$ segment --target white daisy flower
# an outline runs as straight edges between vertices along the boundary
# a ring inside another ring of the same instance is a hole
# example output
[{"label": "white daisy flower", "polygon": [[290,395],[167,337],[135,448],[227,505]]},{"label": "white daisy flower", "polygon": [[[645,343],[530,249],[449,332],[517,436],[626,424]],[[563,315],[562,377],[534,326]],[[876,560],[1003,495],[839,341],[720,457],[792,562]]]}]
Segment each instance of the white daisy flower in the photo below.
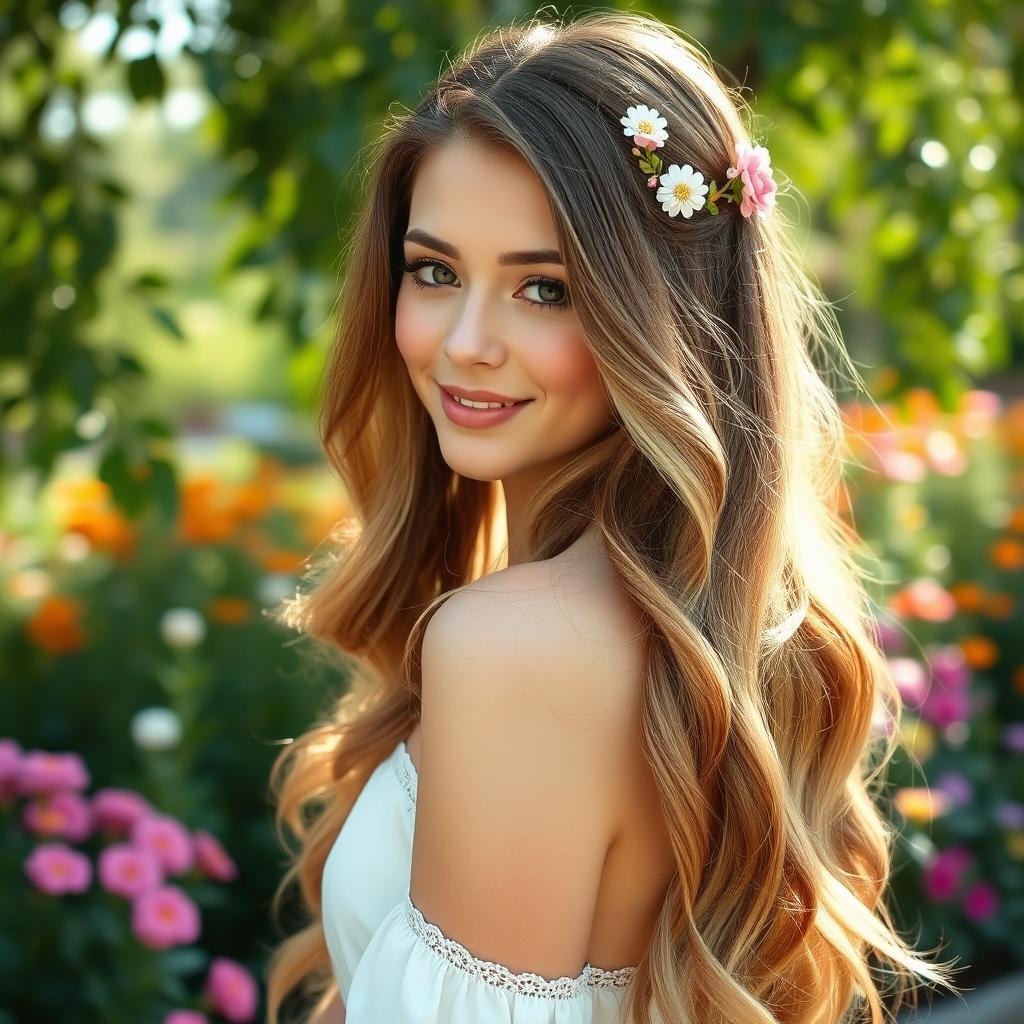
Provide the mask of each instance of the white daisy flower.
[{"label": "white daisy flower", "polygon": [[672,218],[681,212],[685,218],[690,218],[694,212],[702,208],[705,204],[708,187],[704,182],[703,175],[695,170],[688,164],[681,166],[672,163],[666,173],[660,176],[660,184],[656,196],[663,208]]},{"label": "white daisy flower", "polygon": [[640,104],[628,107],[626,116],[620,118],[620,122],[624,126],[624,135],[652,140],[659,146],[663,146],[668,136],[666,129],[667,120],[659,115],[659,110]]}]

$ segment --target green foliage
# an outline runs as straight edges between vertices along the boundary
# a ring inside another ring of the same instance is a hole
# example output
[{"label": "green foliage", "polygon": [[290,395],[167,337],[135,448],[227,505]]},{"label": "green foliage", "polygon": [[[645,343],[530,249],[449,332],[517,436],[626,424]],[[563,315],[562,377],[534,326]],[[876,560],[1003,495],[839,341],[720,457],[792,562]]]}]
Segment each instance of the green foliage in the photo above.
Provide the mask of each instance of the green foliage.
[{"label": "green foliage", "polygon": [[[241,218],[220,272],[222,282],[248,268],[263,268],[267,282],[251,315],[281,325],[298,353],[310,336],[303,324],[333,272],[359,183],[356,155],[398,102],[409,106],[438,70],[438,54],[452,53],[491,21],[487,7],[471,3],[375,4],[236,3],[187,7],[194,29],[178,59],[122,48],[128,33],[160,28],[141,5],[31,2],[9,5],[0,37],[0,68],[5,112],[0,129],[0,237],[2,241],[0,407],[25,459],[46,477],[60,453],[83,443],[80,419],[98,405],[115,410],[101,439],[131,471],[115,474],[118,499],[135,507],[152,500],[159,445],[136,424],[144,379],[120,338],[93,336],[101,278],[116,275],[125,188],[104,158],[106,143],[83,128],[82,107],[97,79],[114,80],[141,107],[161,100],[178,67],[191,66],[216,106],[201,129],[230,177],[222,198]],[[754,140],[770,143],[774,166],[808,201],[808,218],[830,260],[820,269],[829,292],[855,304],[844,324],[855,357],[896,370],[886,378],[895,390],[927,383],[948,403],[974,376],[1017,361],[1024,285],[1019,234],[1020,26],[999,3],[789,4],[744,1],[723,16],[701,4],[655,5],[650,11],[700,40],[755,106]],[[171,337],[188,342],[174,309],[179,282],[146,273],[124,286]],[[83,26],[112,16],[112,39],[96,60],[84,60],[76,44]]]}]

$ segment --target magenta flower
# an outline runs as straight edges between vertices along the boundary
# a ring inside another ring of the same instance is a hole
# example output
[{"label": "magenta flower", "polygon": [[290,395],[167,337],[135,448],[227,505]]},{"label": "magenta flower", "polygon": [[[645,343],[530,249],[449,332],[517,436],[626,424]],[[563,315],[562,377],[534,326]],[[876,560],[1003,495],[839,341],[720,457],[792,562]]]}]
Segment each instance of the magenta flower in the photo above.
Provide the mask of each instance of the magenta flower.
[{"label": "magenta flower", "polygon": [[193,900],[179,887],[170,884],[144,890],[132,902],[132,929],[137,938],[148,947],[155,949],[164,949],[176,945],[193,943],[199,936],[201,929],[199,909]]},{"label": "magenta flower", "polygon": [[28,802],[23,809],[22,818],[27,829],[37,836],[58,837],[78,842],[88,837],[93,829],[93,818],[90,803],[79,794],[68,790],[40,796]]},{"label": "magenta flower", "polygon": [[257,983],[248,970],[238,962],[226,957],[217,957],[212,961],[205,988],[205,994],[214,1010],[231,1022],[245,1022],[253,1020],[256,1014],[259,996]]},{"label": "magenta flower", "polygon": [[765,146],[751,146],[743,141],[736,144],[736,156],[735,165],[728,168],[726,172],[727,178],[731,179],[739,175],[743,185],[740,212],[744,217],[748,218],[755,214],[767,215],[775,205],[777,187],[772,175],[769,152]]},{"label": "magenta flower", "polygon": [[59,841],[38,845],[27,858],[24,865],[27,877],[37,889],[52,895],[82,892],[89,887],[92,879],[92,866],[87,856]]},{"label": "magenta flower", "polygon": [[988,882],[984,880],[978,880],[969,887],[963,896],[962,907],[965,914],[971,921],[982,921],[992,917],[998,912],[999,906],[998,896],[994,887]]},{"label": "magenta flower", "polygon": [[200,1012],[184,1009],[178,1009],[172,1011],[165,1016],[163,1024],[208,1024],[208,1017]]},{"label": "magenta flower", "polygon": [[880,647],[888,654],[902,654],[905,650],[907,642],[906,633],[895,624],[887,619],[877,619],[876,624],[876,631]]},{"label": "magenta flower", "polygon": [[161,862],[152,851],[125,843],[118,843],[105,848],[100,852],[98,860],[98,872],[100,883],[107,891],[131,899],[148,889],[161,885],[165,879]]},{"label": "magenta flower", "polygon": [[196,861],[198,867],[205,875],[220,881],[231,881],[237,877],[238,871],[236,864],[228,854],[218,839],[208,831],[198,828],[194,833]]},{"label": "magenta flower", "polygon": [[132,844],[151,850],[158,858],[166,871],[170,874],[181,874],[186,872],[192,867],[195,854],[193,841],[189,832],[183,824],[172,816],[160,814],[152,814],[138,820],[133,826],[130,834]]},{"label": "magenta flower", "polygon": [[81,757],[74,753],[55,753],[39,750],[34,750],[25,754],[21,764],[19,784],[21,795],[29,795],[54,792],[60,790],[83,790],[90,784],[90,775]]},{"label": "magenta flower", "polygon": [[113,836],[120,837],[129,835],[136,822],[142,818],[156,813],[150,803],[141,795],[131,790],[113,787],[106,787],[96,791],[92,798],[96,827]]},{"label": "magenta flower", "polygon": [[954,724],[967,721],[972,711],[970,691],[971,672],[958,645],[944,645],[931,648],[926,655],[931,677],[927,694],[919,709],[921,717],[942,729]]},{"label": "magenta flower", "polygon": [[948,644],[930,647],[927,652],[927,661],[935,683],[948,691],[962,691],[967,689],[971,680],[971,672],[960,645]]},{"label": "magenta flower", "polygon": [[958,846],[938,851],[924,869],[923,876],[924,889],[930,900],[937,903],[948,902],[955,896],[962,883],[964,874],[973,863],[973,854],[966,847]]},{"label": "magenta flower", "polygon": [[23,760],[23,754],[21,748],[17,742],[9,738],[1,738],[0,743],[0,800],[6,800],[19,795],[20,791],[19,783]]},{"label": "magenta flower", "polygon": [[970,716],[971,706],[969,694],[962,692],[948,692],[932,688],[920,710],[921,717],[941,729],[947,728],[951,725],[967,721]]}]

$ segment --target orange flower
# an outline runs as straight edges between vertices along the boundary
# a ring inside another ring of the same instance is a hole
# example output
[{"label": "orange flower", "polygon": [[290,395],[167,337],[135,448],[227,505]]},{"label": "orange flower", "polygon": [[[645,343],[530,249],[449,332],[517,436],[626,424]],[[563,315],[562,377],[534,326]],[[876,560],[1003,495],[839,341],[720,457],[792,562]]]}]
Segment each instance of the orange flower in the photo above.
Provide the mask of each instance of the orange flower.
[{"label": "orange flower", "polygon": [[29,639],[39,648],[58,654],[71,652],[85,647],[86,637],[81,625],[83,606],[79,600],[73,597],[53,594],[45,597],[35,612],[26,622],[26,632]]},{"label": "orange flower", "polygon": [[269,572],[299,574],[303,569],[306,556],[302,553],[285,549],[272,549],[261,554],[259,560],[263,569]]},{"label": "orange flower", "polygon": [[181,514],[179,522],[179,534],[186,543],[201,544],[219,543],[228,539],[234,531],[236,523],[232,510],[230,496],[217,478],[209,475],[197,475],[184,481],[181,490]]},{"label": "orange flower", "polygon": [[979,584],[967,581],[963,581],[952,585],[948,589],[956,604],[958,609],[965,612],[979,612],[985,604],[986,595],[983,587]]},{"label": "orange flower", "polygon": [[244,623],[248,618],[250,611],[250,605],[248,601],[239,597],[224,597],[214,600],[209,608],[208,617],[211,621],[221,624],[232,625]]},{"label": "orange flower", "polygon": [[1011,570],[1024,568],[1024,544],[1016,540],[1008,538],[1003,538],[993,543],[991,550],[993,564],[999,568]]},{"label": "orange flower", "polygon": [[965,661],[973,668],[982,670],[992,667],[998,659],[999,651],[998,647],[989,637],[979,634],[970,634],[960,638],[958,643],[964,655]]},{"label": "orange flower", "polygon": [[926,787],[903,787],[895,792],[894,803],[897,809],[907,820],[922,823],[927,822],[943,814],[949,809],[950,799],[943,790],[931,790]]},{"label": "orange flower", "polygon": [[1014,689],[1020,693],[1024,693],[1024,665],[1020,665],[1014,670],[1011,677]]},{"label": "orange flower", "polygon": [[128,559],[134,555],[137,541],[137,529],[112,501],[110,489],[106,483],[97,479],[58,480],[53,486],[58,505],[57,518],[65,532],[78,534],[85,537],[94,549],[107,552],[120,559]]},{"label": "orange flower", "polygon": [[1016,607],[1016,601],[1013,595],[1008,593],[996,593],[989,596],[986,602],[985,611],[990,617],[1001,620],[1006,620],[1012,615]]},{"label": "orange flower", "polygon": [[1011,532],[1020,533],[1024,533],[1024,505],[1019,505],[1014,508],[1008,516],[1004,527]]},{"label": "orange flower", "polygon": [[890,608],[902,617],[915,617],[926,621],[941,622],[950,620],[956,612],[956,606],[948,591],[935,580],[928,578],[921,578],[913,581],[904,588],[891,596],[888,603]]},{"label": "orange flower", "polygon": [[915,387],[908,390],[905,395],[904,402],[909,422],[918,425],[932,425],[942,414],[942,410],[937,398],[933,392],[923,387]]}]

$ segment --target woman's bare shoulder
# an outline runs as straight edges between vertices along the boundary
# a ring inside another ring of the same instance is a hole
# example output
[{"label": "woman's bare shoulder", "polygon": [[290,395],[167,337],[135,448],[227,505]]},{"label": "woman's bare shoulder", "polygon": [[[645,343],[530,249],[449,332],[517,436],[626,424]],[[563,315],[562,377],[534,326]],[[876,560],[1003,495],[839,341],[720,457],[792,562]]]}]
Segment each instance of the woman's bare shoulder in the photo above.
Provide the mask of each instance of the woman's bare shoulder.
[{"label": "woman's bare shoulder", "polygon": [[635,725],[645,664],[645,625],[636,605],[630,600],[606,558],[593,546],[581,545],[549,560],[515,564],[476,580],[449,599],[436,614],[446,620],[438,626],[456,636],[471,632],[485,633],[496,650],[533,654],[559,681],[563,696],[571,700],[575,689],[592,701],[596,693],[619,708],[624,729]]}]

